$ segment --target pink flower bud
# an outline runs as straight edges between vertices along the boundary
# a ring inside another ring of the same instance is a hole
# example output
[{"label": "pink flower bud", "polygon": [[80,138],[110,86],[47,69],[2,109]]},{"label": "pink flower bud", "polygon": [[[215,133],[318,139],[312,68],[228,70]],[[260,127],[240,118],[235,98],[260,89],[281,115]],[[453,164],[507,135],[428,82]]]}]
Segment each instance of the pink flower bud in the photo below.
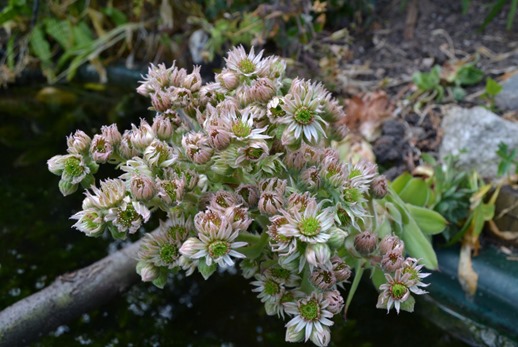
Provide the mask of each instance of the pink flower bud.
[{"label": "pink flower bud", "polygon": [[137,200],[146,201],[151,200],[155,196],[156,192],[156,187],[154,182],[152,178],[147,176],[141,175],[139,176],[133,176],[130,180],[130,189],[132,194]]},{"label": "pink flower bud", "polygon": [[343,261],[343,259],[335,255],[331,259],[332,268],[334,273],[337,280],[337,282],[341,282],[346,281],[351,277],[352,271],[350,267]]},{"label": "pink flower bud", "polygon": [[312,272],[311,277],[311,281],[314,285],[322,290],[326,290],[332,288],[336,283],[336,278],[333,272],[325,269],[317,268]]},{"label": "pink flower bud", "polygon": [[222,87],[230,91],[234,90],[239,84],[239,80],[238,75],[234,72],[225,68],[220,73],[216,75],[216,79]]},{"label": "pink flower bud", "polygon": [[339,291],[337,290],[333,290],[331,291],[327,291],[323,293],[324,298],[329,304],[327,308],[332,314],[336,314],[340,313],[344,306],[344,300]]},{"label": "pink flower bud", "polygon": [[374,178],[374,179],[371,183],[371,193],[374,198],[378,199],[382,199],[387,194],[388,190],[388,182],[385,176],[381,175]]},{"label": "pink flower bud", "polygon": [[377,243],[377,236],[369,230],[366,230],[355,236],[354,243],[355,248],[360,254],[365,256],[370,254],[376,249]]},{"label": "pink flower bud", "polygon": [[72,136],[72,134],[67,138],[68,152],[75,154],[86,154],[90,147],[91,142],[91,138],[87,134],[80,130],[77,130]]}]

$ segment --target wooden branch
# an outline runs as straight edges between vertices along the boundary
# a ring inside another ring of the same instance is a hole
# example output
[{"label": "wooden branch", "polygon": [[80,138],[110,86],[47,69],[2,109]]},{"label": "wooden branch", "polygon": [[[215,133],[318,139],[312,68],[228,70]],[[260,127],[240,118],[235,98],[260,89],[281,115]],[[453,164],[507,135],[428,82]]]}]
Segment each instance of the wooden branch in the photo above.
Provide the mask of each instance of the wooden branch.
[{"label": "wooden branch", "polygon": [[106,257],[89,266],[74,272],[61,275],[49,286],[36,293],[19,301],[0,312],[0,347],[24,346],[46,334],[58,327],[77,318],[82,314],[109,302],[112,298],[124,291],[140,279],[135,270],[136,262],[136,255],[141,242],[138,241],[117,252]]}]

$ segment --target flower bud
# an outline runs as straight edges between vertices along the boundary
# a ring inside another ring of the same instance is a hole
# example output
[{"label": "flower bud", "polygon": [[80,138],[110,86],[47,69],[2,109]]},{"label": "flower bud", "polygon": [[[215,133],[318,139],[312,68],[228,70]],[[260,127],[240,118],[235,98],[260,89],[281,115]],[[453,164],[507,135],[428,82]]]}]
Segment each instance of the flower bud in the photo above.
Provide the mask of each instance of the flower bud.
[{"label": "flower bud", "polygon": [[381,264],[382,269],[386,272],[394,272],[399,269],[403,267],[405,258],[404,260],[403,256],[397,251],[395,252],[393,251],[387,253],[382,257]]},{"label": "flower bud", "polygon": [[347,281],[350,277],[352,273],[352,271],[350,267],[343,261],[343,259],[336,255],[331,258],[331,263],[334,275],[335,275],[337,282],[342,282]]},{"label": "flower bud", "polygon": [[158,278],[159,274],[158,268],[152,265],[153,264],[146,263],[146,264],[142,266],[138,266],[137,269],[140,270],[139,273],[143,282],[150,282]]},{"label": "flower bud", "polygon": [[333,272],[331,271],[320,268],[317,268],[312,272],[311,277],[311,282],[317,287],[324,291],[333,287],[336,283],[336,278]]},{"label": "flower bud", "polygon": [[98,163],[106,163],[110,157],[113,152],[113,148],[112,144],[108,140],[108,139],[101,135],[95,135],[91,143],[90,150],[91,155],[94,161]]},{"label": "flower bud", "polygon": [[404,251],[404,245],[403,241],[396,236],[394,235],[388,235],[390,236],[385,236],[381,241],[379,245],[379,249],[381,254],[383,255],[394,250],[398,250],[402,255]]},{"label": "flower bud", "polygon": [[136,176],[132,176],[130,180],[130,190],[134,198],[141,201],[146,201],[150,200],[155,196],[156,192],[156,186],[153,179],[147,176],[141,175]]},{"label": "flower bud", "polygon": [[222,87],[230,91],[234,90],[239,84],[239,80],[238,75],[234,72],[225,68],[220,73],[216,75],[216,79]]},{"label": "flower bud", "polygon": [[337,290],[330,290],[332,291],[327,291],[323,293],[324,300],[325,298],[329,304],[327,308],[332,314],[336,314],[340,313],[344,306],[344,300],[339,291]]},{"label": "flower bud", "polygon": [[170,139],[173,134],[174,130],[174,127],[171,118],[163,115],[157,115],[153,120],[152,128],[157,137],[161,140],[166,141]]},{"label": "flower bud", "polygon": [[381,175],[373,179],[371,183],[370,190],[373,197],[377,199],[382,199],[387,194],[388,190],[388,182],[385,176]]},{"label": "flower bud", "polygon": [[132,125],[132,129],[129,134],[129,143],[135,148],[140,151],[144,151],[151,143],[155,138],[155,134],[151,126],[143,119],[142,119],[139,127],[138,128],[134,125]]},{"label": "flower bud", "polygon": [[376,249],[377,243],[377,236],[369,230],[366,230],[355,236],[354,243],[355,248],[361,255],[366,256],[372,253]]},{"label": "flower bud", "polygon": [[78,185],[76,184],[74,184],[67,180],[61,179],[58,184],[59,189],[63,196],[66,196],[74,193],[78,189]]},{"label": "flower bud", "polygon": [[101,129],[101,135],[114,147],[118,146],[120,144],[121,138],[122,137],[118,129],[116,124],[112,124],[109,126],[102,126]]},{"label": "flower bud", "polygon": [[333,249],[338,249],[344,246],[345,240],[348,235],[348,232],[340,228],[334,227],[333,226],[330,230],[330,237],[327,243]]},{"label": "flower bud", "polygon": [[75,154],[86,154],[90,147],[91,142],[91,138],[87,134],[80,130],[76,130],[74,134],[67,137],[67,143],[68,147],[67,152]]},{"label": "flower bud", "polygon": [[283,196],[273,191],[264,191],[260,196],[258,203],[258,208],[260,213],[266,215],[273,215],[277,213],[283,206],[284,202]]},{"label": "flower bud", "polygon": [[195,66],[191,74],[186,75],[183,81],[182,85],[183,87],[188,89],[192,92],[196,92],[200,89],[202,84],[202,80],[200,72],[200,66]]},{"label": "flower bud", "polygon": [[259,200],[259,192],[258,188],[254,185],[246,184],[241,184],[241,185],[237,187],[235,191],[238,195],[242,197],[243,200],[248,207],[255,207],[257,204]]},{"label": "flower bud", "polygon": [[305,252],[305,256],[308,263],[316,267],[322,267],[326,266],[330,259],[331,255],[331,251],[328,245],[324,243],[312,243],[307,245]]}]

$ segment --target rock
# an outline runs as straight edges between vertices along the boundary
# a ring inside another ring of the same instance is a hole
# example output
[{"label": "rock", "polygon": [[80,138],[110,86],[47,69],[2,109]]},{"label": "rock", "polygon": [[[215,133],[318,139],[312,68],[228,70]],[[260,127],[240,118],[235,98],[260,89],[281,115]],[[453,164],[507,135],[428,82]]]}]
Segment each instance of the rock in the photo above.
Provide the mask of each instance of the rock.
[{"label": "rock", "polygon": [[497,172],[497,167],[500,160],[496,153],[499,143],[504,142],[511,148],[518,148],[518,123],[511,122],[503,119],[485,108],[477,107],[466,109],[457,106],[447,109],[441,125],[444,133],[439,153],[441,159],[450,154],[459,155],[459,160],[458,164],[461,169],[466,170],[476,169],[484,178],[495,179]]},{"label": "rock", "polygon": [[500,110],[505,112],[508,111],[518,110],[518,72],[508,79],[502,84],[503,89],[495,98],[495,104]]}]

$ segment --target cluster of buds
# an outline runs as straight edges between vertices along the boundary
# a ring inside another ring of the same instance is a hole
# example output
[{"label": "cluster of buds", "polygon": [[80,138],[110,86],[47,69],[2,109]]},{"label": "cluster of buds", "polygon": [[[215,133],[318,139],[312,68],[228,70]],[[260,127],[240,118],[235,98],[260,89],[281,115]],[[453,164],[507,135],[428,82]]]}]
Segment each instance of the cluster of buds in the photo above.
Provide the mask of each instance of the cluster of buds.
[{"label": "cluster of buds", "polygon": [[[144,120],[121,135],[115,125],[105,126],[92,139],[79,130],[68,138],[68,154],[54,157],[48,161],[50,171],[61,176],[60,188],[64,195],[72,193],[80,184],[87,189],[81,212],[73,214],[74,227],[90,236],[98,236],[109,230],[115,238],[123,238],[138,231],[145,232],[145,224],[156,210],[167,217],[155,232],[146,234],[139,251],[137,270],[143,280],[162,287],[169,270],[183,269],[189,275],[198,270],[206,279],[219,268],[232,267],[238,261],[244,277],[253,278],[252,285],[268,314],[290,319],[286,324],[286,340],[293,342],[310,340],[317,345],[326,346],[330,340],[333,317],[344,311],[343,291],[353,273],[352,266],[359,263],[385,273],[386,283],[381,286],[378,307],[404,309],[411,293],[422,294],[421,265],[414,259],[405,257],[403,242],[393,235],[384,238],[376,226],[374,199],[387,195],[387,181],[378,175],[376,165],[367,161],[346,163],[331,143],[339,143],[345,134],[343,109],[322,84],[300,79],[285,78],[285,63],[278,57],[263,58],[262,54],[236,47],[227,54],[226,65],[211,83],[202,84],[198,66],[190,73],[175,66],[152,65],[137,92],[150,98],[156,115],[151,124]],[[99,164],[115,164],[122,172],[119,177],[102,181],[96,187],[94,177]]]}]

